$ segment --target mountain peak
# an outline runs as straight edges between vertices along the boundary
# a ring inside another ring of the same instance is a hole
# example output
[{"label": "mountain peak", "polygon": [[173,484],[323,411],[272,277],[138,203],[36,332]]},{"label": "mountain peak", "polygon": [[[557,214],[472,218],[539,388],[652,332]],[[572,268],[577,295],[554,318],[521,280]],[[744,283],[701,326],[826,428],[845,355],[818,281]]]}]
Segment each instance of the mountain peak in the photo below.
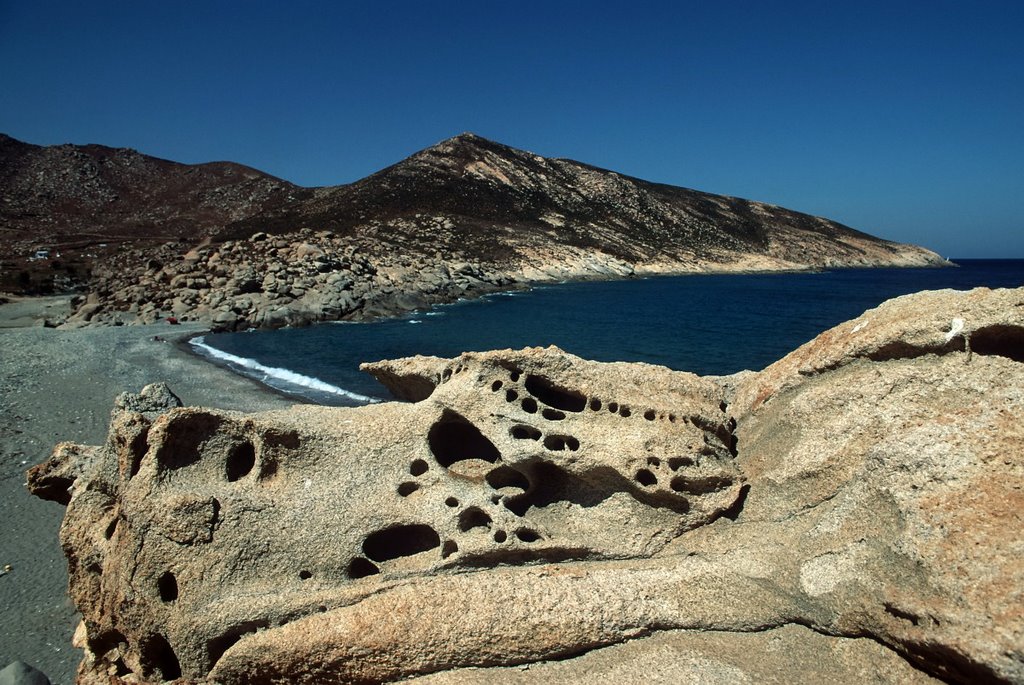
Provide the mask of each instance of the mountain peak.
[{"label": "mountain peak", "polygon": [[466,131],[451,137],[441,142],[446,143],[466,143],[470,144],[489,143],[493,144],[493,142],[472,132]]},{"label": "mountain peak", "polygon": [[486,148],[502,148],[507,147],[471,132],[464,132],[443,140],[428,148],[424,151],[447,153],[456,150],[460,150]]}]

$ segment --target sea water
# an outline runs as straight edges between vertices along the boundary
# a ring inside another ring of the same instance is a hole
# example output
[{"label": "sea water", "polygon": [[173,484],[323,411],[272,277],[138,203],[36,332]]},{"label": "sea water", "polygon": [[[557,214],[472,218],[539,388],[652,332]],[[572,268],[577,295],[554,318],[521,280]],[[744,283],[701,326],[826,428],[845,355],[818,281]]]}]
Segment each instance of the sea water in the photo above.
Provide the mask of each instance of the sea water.
[{"label": "sea water", "polygon": [[725,375],[745,369],[760,370],[827,329],[852,318],[890,298],[927,289],[989,287],[1018,287],[1024,285],[1024,260],[959,260],[957,268],[925,269],[847,269],[815,273],[703,275],[550,285],[445,305],[392,320],[370,323],[329,323],[304,328],[207,335],[192,341],[193,349],[214,361],[304,401],[335,405],[357,405],[389,398],[388,392],[371,377],[358,371],[359,363],[423,354],[450,357],[469,351],[554,345],[584,358],[602,361],[646,362],[701,374]]}]

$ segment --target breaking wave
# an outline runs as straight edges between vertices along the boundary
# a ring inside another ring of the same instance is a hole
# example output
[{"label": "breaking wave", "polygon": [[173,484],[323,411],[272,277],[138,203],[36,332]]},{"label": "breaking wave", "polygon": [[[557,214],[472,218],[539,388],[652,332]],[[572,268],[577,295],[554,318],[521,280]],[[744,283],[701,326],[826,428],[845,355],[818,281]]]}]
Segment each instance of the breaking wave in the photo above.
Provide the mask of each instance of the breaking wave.
[{"label": "breaking wave", "polygon": [[256,360],[231,354],[208,345],[202,335],[188,341],[201,354],[228,366],[233,370],[273,388],[292,395],[297,395],[318,401],[326,399],[342,400],[349,404],[365,404],[381,402],[379,399],[346,390],[314,377],[307,376],[285,368],[272,367],[261,364]]}]

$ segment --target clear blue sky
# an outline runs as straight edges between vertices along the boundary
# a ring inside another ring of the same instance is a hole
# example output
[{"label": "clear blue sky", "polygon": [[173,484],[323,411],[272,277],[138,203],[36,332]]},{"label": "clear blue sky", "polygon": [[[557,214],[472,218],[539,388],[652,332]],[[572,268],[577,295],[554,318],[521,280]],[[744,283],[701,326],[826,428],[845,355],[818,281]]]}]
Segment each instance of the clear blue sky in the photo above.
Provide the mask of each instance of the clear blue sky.
[{"label": "clear blue sky", "polygon": [[761,2],[409,2],[199,2],[0,0],[0,131],[34,144],[101,143],[186,162],[233,159],[306,186],[350,182],[463,130],[547,156],[568,157],[650,180],[755,199],[829,217],[882,237],[917,243],[954,257],[1024,257],[1024,1]]}]

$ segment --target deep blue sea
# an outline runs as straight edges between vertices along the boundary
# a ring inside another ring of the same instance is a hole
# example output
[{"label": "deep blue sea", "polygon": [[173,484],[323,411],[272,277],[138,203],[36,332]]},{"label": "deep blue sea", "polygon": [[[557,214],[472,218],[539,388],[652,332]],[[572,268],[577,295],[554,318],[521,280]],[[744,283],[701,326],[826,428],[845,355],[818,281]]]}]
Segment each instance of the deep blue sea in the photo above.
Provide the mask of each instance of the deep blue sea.
[{"label": "deep blue sea", "polygon": [[388,391],[357,369],[361,362],[423,354],[450,357],[466,351],[553,345],[585,358],[604,361],[641,361],[702,374],[728,374],[745,369],[760,370],[826,329],[850,319],[892,297],[927,289],[989,287],[1016,287],[1024,285],[1024,260],[957,260],[958,268],[926,269],[851,269],[814,273],[681,276],[622,281],[558,284],[446,305],[398,319],[374,323],[328,323],[305,328],[208,335],[192,341],[195,350],[232,369],[306,401],[336,405],[351,405],[388,397]]}]

